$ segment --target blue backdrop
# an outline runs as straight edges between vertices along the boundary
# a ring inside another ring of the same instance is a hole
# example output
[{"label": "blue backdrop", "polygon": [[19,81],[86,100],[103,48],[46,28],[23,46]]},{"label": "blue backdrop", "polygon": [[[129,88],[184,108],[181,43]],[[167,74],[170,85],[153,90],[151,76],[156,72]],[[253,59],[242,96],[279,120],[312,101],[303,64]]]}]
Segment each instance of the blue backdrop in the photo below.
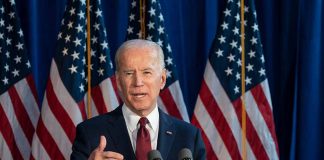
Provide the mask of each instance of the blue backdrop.
[{"label": "blue backdrop", "polygon": [[[261,1],[255,0],[266,62],[267,71],[272,97],[274,115],[281,159],[320,159],[324,146],[324,116],[320,116],[324,111],[324,39],[324,2],[320,0],[267,0]],[[166,26],[179,74],[180,82],[190,116],[192,114],[208,55],[208,51],[216,32],[218,20],[225,4],[224,0],[160,0],[164,15]],[[66,0],[55,1],[51,0],[16,0],[18,12],[22,22],[22,26],[26,39],[40,101],[42,100],[49,71],[50,62],[55,50],[56,41],[61,19],[63,15]],[[110,48],[113,56],[118,46],[125,40],[129,7],[129,0],[102,0],[102,6],[107,29]]]}]

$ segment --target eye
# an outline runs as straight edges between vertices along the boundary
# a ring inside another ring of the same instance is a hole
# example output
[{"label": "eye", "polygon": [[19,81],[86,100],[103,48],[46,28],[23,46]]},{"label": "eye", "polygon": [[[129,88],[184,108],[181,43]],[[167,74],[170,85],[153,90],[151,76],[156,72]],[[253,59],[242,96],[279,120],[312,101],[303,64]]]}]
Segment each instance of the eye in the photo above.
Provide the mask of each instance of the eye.
[{"label": "eye", "polygon": [[151,75],[153,73],[150,71],[144,71],[144,73],[142,74],[147,75]]},{"label": "eye", "polygon": [[127,71],[123,73],[127,76],[129,76],[133,75],[134,72],[128,71]]}]

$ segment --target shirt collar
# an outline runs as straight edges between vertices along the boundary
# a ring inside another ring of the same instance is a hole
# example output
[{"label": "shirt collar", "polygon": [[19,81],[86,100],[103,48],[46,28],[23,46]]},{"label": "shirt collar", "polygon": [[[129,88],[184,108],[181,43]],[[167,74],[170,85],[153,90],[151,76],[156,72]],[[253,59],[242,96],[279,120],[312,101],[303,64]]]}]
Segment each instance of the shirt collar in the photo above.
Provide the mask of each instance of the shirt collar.
[{"label": "shirt collar", "polygon": [[[124,103],[122,107],[122,111],[127,125],[127,128],[132,132],[137,129],[137,125],[140,118],[142,118],[128,108],[125,103]],[[159,123],[159,111],[157,105],[156,105],[152,112],[148,114],[146,118],[147,118],[149,122],[148,126],[155,132],[157,132]]]}]

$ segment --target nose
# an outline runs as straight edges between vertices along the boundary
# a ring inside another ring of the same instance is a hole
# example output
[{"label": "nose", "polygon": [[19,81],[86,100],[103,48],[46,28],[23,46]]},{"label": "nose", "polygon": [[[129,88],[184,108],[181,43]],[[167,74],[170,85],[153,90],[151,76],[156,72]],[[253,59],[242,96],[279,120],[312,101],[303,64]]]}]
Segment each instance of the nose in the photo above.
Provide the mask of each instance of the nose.
[{"label": "nose", "polygon": [[136,73],[134,77],[134,81],[133,79],[134,86],[139,87],[139,86],[143,86],[143,78],[140,74]]}]

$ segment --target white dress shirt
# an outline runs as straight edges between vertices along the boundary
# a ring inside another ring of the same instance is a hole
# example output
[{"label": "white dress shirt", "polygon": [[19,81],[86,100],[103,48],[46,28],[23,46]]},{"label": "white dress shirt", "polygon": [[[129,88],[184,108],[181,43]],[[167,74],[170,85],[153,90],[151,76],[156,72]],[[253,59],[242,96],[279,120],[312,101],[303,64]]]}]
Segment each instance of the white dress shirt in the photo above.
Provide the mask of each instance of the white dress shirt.
[{"label": "white dress shirt", "polygon": [[[141,117],[137,115],[137,114],[133,112],[124,104],[123,104],[122,108],[122,112],[125,120],[128,132],[132,145],[134,152],[136,151],[136,144],[137,134],[139,127],[140,126],[138,122]],[[156,150],[157,146],[158,133],[159,127],[159,113],[157,105],[153,110],[146,118],[147,118],[149,122],[146,126],[150,134],[151,144],[151,146],[152,150]]]}]

